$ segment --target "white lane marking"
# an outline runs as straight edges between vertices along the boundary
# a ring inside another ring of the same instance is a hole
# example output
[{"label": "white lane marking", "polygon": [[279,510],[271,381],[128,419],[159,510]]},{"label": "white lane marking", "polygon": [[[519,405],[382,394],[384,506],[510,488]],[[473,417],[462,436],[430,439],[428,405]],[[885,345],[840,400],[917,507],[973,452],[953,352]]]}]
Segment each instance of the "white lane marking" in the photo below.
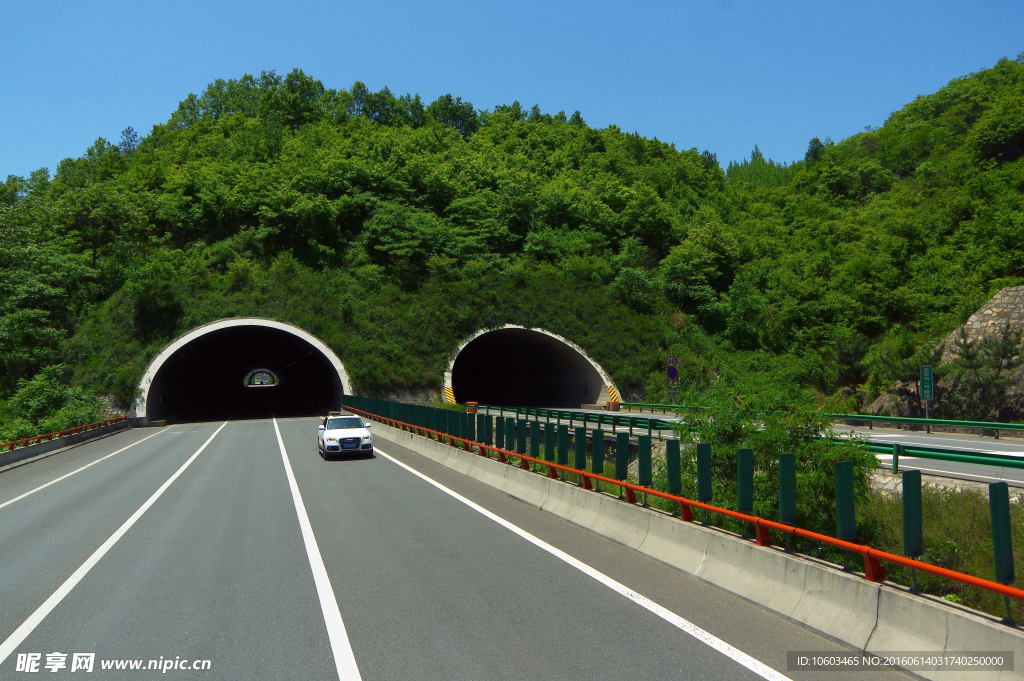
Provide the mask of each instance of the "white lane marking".
[{"label": "white lane marking", "polygon": [[159,431],[110,454],[104,456],[90,463],[20,495],[6,502],[0,504],[1,509],[19,500],[71,476],[117,454],[166,431]]},{"label": "white lane marking", "polygon": [[102,558],[156,501],[164,492],[189,466],[202,452],[227,424],[225,421],[184,464],[130,517],[48,598],[0,645],[0,666],[45,618],[73,589]]},{"label": "white lane marking", "polygon": [[763,678],[773,681],[791,681],[789,678],[676,614],[583,562],[540,539],[534,535],[477,504],[429,477],[374,447],[377,453],[514,533],[632,601],[710,647],[728,657]]},{"label": "white lane marking", "polygon": [[[938,469],[920,468],[915,466],[912,470],[918,470],[925,474],[936,474],[936,477],[946,477],[947,479],[956,480],[982,482],[976,478],[981,478],[985,480],[1000,481],[1005,481],[1009,483],[1015,483],[1019,485],[1022,481],[1021,479],[1009,477],[995,477],[959,471],[954,471]],[[904,463],[915,458],[913,457],[901,457],[901,470],[904,470]]]},{"label": "white lane marking", "polygon": [[[929,447],[934,446],[933,442],[956,442],[959,446],[943,448],[945,449],[972,453],[1009,455],[1016,457],[1024,457],[1024,451],[1012,447],[1020,447],[1020,445],[1012,444],[1005,445],[1007,449],[992,450],[979,448],[978,446],[972,446],[972,442],[951,438],[934,438],[924,439],[917,435],[886,434],[877,438],[868,438],[872,443],[881,445],[890,444],[887,440],[905,438],[914,438],[919,441],[904,443],[904,446],[911,448],[915,446]],[[867,435],[867,431],[863,433],[855,431],[859,434]],[[986,444],[979,441],[978,445]]]},{"label": "white lane marking", "polygon": [[340,681],[361,681],[361,677],[330,581],[302,499],[278,425],[277,419],[273,418],[273,422],[283,462],[317,591],[337,668]]}]

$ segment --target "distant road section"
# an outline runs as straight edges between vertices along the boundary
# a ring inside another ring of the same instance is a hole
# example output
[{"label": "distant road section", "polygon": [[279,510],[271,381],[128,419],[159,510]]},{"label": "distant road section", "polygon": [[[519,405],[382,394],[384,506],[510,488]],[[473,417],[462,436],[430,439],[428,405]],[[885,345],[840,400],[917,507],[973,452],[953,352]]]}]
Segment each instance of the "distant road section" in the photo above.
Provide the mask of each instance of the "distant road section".
[{"label": "distant road section", "polygon": [[[19,678],[34,666],[48,678],[79,678],[91,659],[91,678],[128,678],[127,669],[157,670],[179,679],[335,679],[394,680],[561,679],[585,681],[623,675],[644,679],[847,679],[848,675],[786,671],[786,652],[840,650],[834,643],[749,603],[379,438],[373,457],[323,462],[316,452],[316,418],[203,423],[127,431],[0,474],[0,543],[4,558],[0,578],[0,679]],[[883,671],[872,676],[880,681],[906,677]]]},{"label": "distant road section", "polygon": [[[854,432],[880,444],[899,443],[911,448],[915,445],[934,447],[971,452],[1009,454],[1024,458],[1024,438],[1008,437],[998,439],[983,436],[953,433],[931,433],[885,428],[852,427],[836,423],[835,430],[840,433]],[[985,483],[1005,481],[1012,486],[1024,487],[1024,469],[1006,468],[918,458],[903,456],[900,460],[900,469],[919,469],[926,474]],[[627,416],[653,417],[668,421],[678,421],[678,415],[633,411],[617,413]],[[880,465],[891,466],[892,455],[878,454]],[[575,410],[605,414],[609,412],[593,410]],[[611,433],[611,427],[606,425],[605,430]]]}]

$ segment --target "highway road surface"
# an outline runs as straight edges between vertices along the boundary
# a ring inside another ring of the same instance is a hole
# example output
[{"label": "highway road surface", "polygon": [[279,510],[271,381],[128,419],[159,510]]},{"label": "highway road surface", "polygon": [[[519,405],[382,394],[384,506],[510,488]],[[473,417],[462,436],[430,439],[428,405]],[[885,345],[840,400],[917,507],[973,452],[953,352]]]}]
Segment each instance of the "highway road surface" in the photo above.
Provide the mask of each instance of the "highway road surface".
[{"label": "highway road surface", "polygon": [[[910,449],[917,445],[967,452],[1009,454],[1024,459],[1024,439],[1013,437],[998,439],[976,435],[956,433],[928,433],[893,429],[852,428],[848,426],[836,425],[836,431],[853,431],[877,443],[899,443]],[[956,462],[900,456],[900,470],[917,469],[928,475],[944,476],[986,483],[1005,481],[1011,486],[1024,487],[1024,469],[975,465]],[[877,459],[886,467],[891,466],[892,456],[879,454]]]},{"label": "highway road surface", "polygon": [[[840,651],[841,647],[759,607],[378,438],[373,457],[323,462],[316,452],[316,418],[201,423],[125,431],[0,473],[0,679],[78,678],[439,680],[525,679],[594,681],[604,679],[850,679],[848,672],[786,672],[787,651]],[[876,681],[907,677],[894,672],[873,672]]]}]

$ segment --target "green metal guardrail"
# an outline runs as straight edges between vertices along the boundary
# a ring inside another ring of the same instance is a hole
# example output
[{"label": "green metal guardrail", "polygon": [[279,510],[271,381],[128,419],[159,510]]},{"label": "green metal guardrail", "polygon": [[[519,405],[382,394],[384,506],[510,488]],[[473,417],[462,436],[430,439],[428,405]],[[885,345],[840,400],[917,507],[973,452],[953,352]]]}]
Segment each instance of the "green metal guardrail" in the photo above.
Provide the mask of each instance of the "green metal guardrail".
[{"label": "green metal guardrail", "polygon": [[[630,427],[630,435],[637,429],[661,436],[661,430],[671,430],[675,424],[665,420],[588,412],[518,407],[520,408],[481,405],[477,408],[489,415],[493,413],[501,416],[514,414],[518,417],[554,419],[558,421],[569,419],[571,428],[577,421],[583,425],[594,424],[599,428],[605,425],[624,427]],[[916,445],[910,448],[885,444],[872,444],[867,446],[869,451],[876,454],[891,454],[897,463],[892,470],[897,471],[899,456],[1008,468],[1024,469],[1024,458],[1006,454],[979,452]],[[697,407],[688,407],[692,409],[704,409]]]},{"label": "green metal guardrail", "polygon": [[893,423],[913,425],[924,425],[929,433],[931,426],[955,427],[988,430],[993,430],[995,439],[999,439],[999,430],[1016,431],[1024,431],[1024,424],[1001,423],[997,422],[969,421],[946,419],[926,419],[910,417],[901,417],[855,414],[824,414],[832,419],[850,421],[865,421],[869,423],[869,429],[875,423]]},{"label": "green metal guardrail", "polygon": [[673,429],[674,423],[665,420],[631,416],[625,416],[620,414],[566,410],[520,407],[514,408],[486,405],[478,405],[477,410],[489,415],[494,414],[501,416],[515,414],[517,418],[526,417],[542,418],[549,422],[553,418],[557,422],[568,420],[570,429],[578,422],[582,425],[596,424],[598,428],[605,425],[609,425],[613,427],[627,427],[631,436],[635,430],[645,431],[649,435],[657,434],[661,436],[661,431]]},{"label": "green metal guardrail", "polygon": [[1009,455],[990,453],[972,452],[926,447],[876,444],[867,446],[868,451],[877,454],[891,454],[893,458],[893,472],[898,471],[898,463],[901,456],[905,457],[947,461],[970,464],[1019,469],[1024,469],[1024,457],[1016,457]]},{"label": "green metal guardrail", "polygon": [[[971,421],[948,419],[930,419],[910,417],[885,416],[885,415],[822,413],[822,415],[836,420],[855,421],[864,421],[868,423],[870,428],[876,423],[892,423],[925,426],[930,433],[930,426],[956,427],[989,430],[993,430],[995,439],[999,439],[999,431],[1024,431],[1024,423],[1014,423]],[[655,411],[661,409],[663,414],[672,411],[704,411],[705,407],[686,405],[672,405],[648,403],[621,403],[621,407],[631,412],[633,408]]]},{"label": "green metal guardrail", "polygon": [[[594,426],[598,431],[607,426],[628,428],[630,435],[644,433],[666,439],[663,431],[671,431],[676,424],[667,420],[609,413],[519,407],[515,408],[485,405],[480,405],[476,408],[487,416],[515,416],[516,421],[531,418],[557,422],[568,421],[568,428]],[[438,430],[459,436],[470,429],[469,423],[463,421],[467,414],[454,411],[350,396],[345,399],[348,404],[373,411],[386,417],[409,422],[417,422],[425,427],[434,427]],[[892,454],[896,463],[901,456],[1007,468],[1024,469],[1024,458],[1006,454],[966,451],[916,445],[910,448],[894,445],[870,444],[867,449],[874,454]]]}]

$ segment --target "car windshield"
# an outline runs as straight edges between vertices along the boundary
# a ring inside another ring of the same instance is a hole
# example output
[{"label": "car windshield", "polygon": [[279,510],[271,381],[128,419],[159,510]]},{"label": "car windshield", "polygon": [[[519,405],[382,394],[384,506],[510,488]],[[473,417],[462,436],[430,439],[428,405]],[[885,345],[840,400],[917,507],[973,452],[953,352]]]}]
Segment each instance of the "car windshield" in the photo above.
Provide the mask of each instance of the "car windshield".
[{"label": "car windshield", "polygon": [[328,430],[364,428],[364,426],[361,420],[355,417],[348,417],[346,418],[334,418],[328,419],[327,426]]}]

